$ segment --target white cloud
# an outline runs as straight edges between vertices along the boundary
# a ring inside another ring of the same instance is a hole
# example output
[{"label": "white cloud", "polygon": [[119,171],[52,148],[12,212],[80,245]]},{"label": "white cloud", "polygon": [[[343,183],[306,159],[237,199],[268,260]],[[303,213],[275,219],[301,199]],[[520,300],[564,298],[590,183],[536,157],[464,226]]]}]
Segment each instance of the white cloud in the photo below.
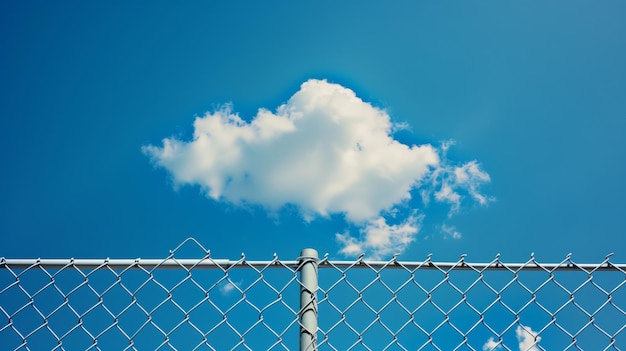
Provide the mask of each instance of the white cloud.
[{"label": "white cloud", "polygon": [[[521,325],[516,328],[516,335],[520,351],[541,351],[538,344],[542,338],[534,331],[529,327]],[[491,351],[500,350],[504,348],[500,343],[496,342],[494,338],[490,337],[486,343],[482,347],[483,351]]]},{"label": "white cloud", "polygon": [[444,234],[444,238],[448,238],[449,237],[453,239],[459,239],[462,237],[462,233],[458,231],[456,227],[451,225],[443,224],[441,227],[441,229]]},{"label": "white cloud", "polygon": [[240,287],[243,282],[244,281],[237,282],[233,282],[230,280],[228,280],[220,285],[219,286],[219,290],[223,295],[227,295],[236,289],[240,288]]},{"label": "white cloud", "polygon": [[538,344],[541,340],[541,338],[538,333],[534,331],[529,327],[521,325],[516,328],[516,335],[519,343],[519,347],[520,351],[540,351]]},{"label": "white cloud", "polygon": [[502,348],[501,344],[495,341],[493,337],[490,337],[487,342],[483,345],[482,350],[485,351],[493,351],[497,350],[502,349]]},{"label": "white cloud", "polygon": [[360,229],[360,237],[356,238],[347,233],[342,234],[336,233],[336,239],[343,247],[340,252],[348,256],[358,255],[362,253],[367,253],[367,258],[377,260],[394,254],[403,252],[408,245],[415,240],[415,236],[419,231],[419,226],[423,217],[414,214],[406,218],[402,223],[398,224],[389,225],[384,217],[379,217],[375,219],[371,220]]},{"label": "white cloud", "polygon": [[344,213],[348,221],[361,222],[376,217],[382,211],[411,198],[410,190],[433,168],[439,164],[438,152],[431,145],[409,146],[400,143],[389,136],[393,126],[387,113],[358,98],[352,90],[320,80],[309,80],[302,85],[300,90],[273,113],[261,108],[250,123],[245,122],[227,106],[215,112],[195,119],[193,140],[187,142],[171,137],[163,140],[163,147],[145,146],[142,151],[151,157],[153,163],[170,171],[176,185],[193,184],[200,185],[211,198],[236,203],[254,203],[275,210],[287,204],[296,204],[306,216]]},{"label": "white cloud", "polygon": [[475,160],[459,165],[451,164],[447,157],[447,152],[450,147],[454,145],[454,141],[445,141],[440,148],[441,156],[440,164],[429,175],[430,181],[432,186],[421,191],[421,196],[426,204],[431,195],[439,202],[450,204],[449,218],[460,210],[464,195],[468,195],[481,205],[486,205],[495,198],[485,196],[479,191],[480,186],[491,181],[489,174],[481,169],[479,163]]},{"label": "white cloud", "polygon": [[478,192],[479,185],[490,180],[475,161],[458,166],[450,164],[444,154],[451,143],[445,143],[440,150],[428,144],[408,146],[393,139],[393,131],[410,127],[405,124],[393,124],[387,112],[361,100],[352,90],[323,80],[308,80],[288,101],[273,112],[261,108],[250,122],[242,120],[229,104],[195,119],[193,139],[186,141],[173,137],[163,139],[162,146],[147,145],[142,150],[156,166],[164,168],[170,173],[175,186],[198,185],[209,198],[239,205],[255,204],[274,212],[286,205],[295,205],[306,220],[342,213],[348,222],[362,227],[359,238],[343,234],[337,235],[343,254],[355,254],[357,250],[368,249],[374,257],[402,251],[417,235],[419,218],[411,214],[399,224],[388,226],[385,218],[399,205],[408,203],[417,188],[425,206],[432,199],[451,205],[451,214],[457,212],[466,194],[483,205],[490,200]]}]

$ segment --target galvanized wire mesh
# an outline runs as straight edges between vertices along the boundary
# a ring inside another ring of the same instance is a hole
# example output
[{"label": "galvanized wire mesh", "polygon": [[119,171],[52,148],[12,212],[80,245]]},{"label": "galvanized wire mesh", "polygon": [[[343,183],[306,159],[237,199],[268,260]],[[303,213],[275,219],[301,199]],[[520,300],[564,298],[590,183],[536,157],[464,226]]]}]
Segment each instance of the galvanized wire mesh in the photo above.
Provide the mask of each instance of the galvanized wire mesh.
[{"label": "galvanized wire mesh", "polygon": [[0,273],[0,345],[9,350],[256,350],[262,349],[289,350],[298,337],[298,297],[299,285],[296,273],[297,263],[280,261],[277,256],[266,262],[247,262],[244,256],[234,261],[212,259],[208,251],[192,240],[185,243],[201,247],[203,254],[198,259],[181,259],[174,256],[181,247],[174,250],[165,260],[53,260],[28,262],[2,259]]},{"label": "galvanized wire mesh", "polygon": [[612,264],[608,258],[600,264],[576,264],[569,257],[557,264],[540,264],[532,256],[527,262],[516,264],[502,263],[498,256],[490,263],[467,263],[462,256],[458,262],[440,263],[431,261],[430,256],[425,262],[400,262],[393,259],[387,262],[334,262],[322,259],[319,266],[330,268],[320,273],[319,309],[320,319],[320,349],[343,350],[609,350],[626,349],[626,287],[626,266]]},{"label": "galvanized wire mesh", "polygon": [[[297,350],[300,331],[301,260],[247,261],[245,256],[233,261],[212,258],[209,251],[193,240],[188,240],[162,260],[30,260],[0,259],[0,346],[5,350]],[[570,257],[556,264],[540,264],[533,258],[524,263],[508,264],[496,259],[487,263],[467,263],[463,257],[452,263],[432,262],[429,256],[424,262],[380,261],[333,261],[323,257],[319,262],[319,289],[313,295],[319,316],[316,349],[324,350],[626,350],[626,265],[610,263],[609,258],[597,264],[575,264]],[[191,246],[199,249],[195,258],[181,258],[182,253]]]}]

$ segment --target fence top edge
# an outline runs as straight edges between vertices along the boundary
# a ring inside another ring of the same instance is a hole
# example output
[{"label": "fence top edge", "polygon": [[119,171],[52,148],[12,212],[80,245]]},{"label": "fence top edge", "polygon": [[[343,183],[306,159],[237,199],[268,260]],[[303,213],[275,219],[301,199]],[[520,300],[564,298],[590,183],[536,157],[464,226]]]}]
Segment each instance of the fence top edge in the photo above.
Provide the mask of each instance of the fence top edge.
[{"label": "fence top edge", "polygon": [[[143,268],[196,269],[225,269],[250,267],[259,268],[287,268],[296,269],[301,261],[294,260],[248,261],[243,259],[237,260],[205,258],[197,259],[179,259],[175,258],[157,259],[52,259],[9,259],[2,257],[0,261],[0,268],[28,268],[32,267],[51,268],[68,268],[66,267],[101,269]],[[475,263],[462,261],[452,262],[418,261],[397,261],[393,259],[389,261],[370,261],[366,260],[338,261],[324,259],[318,262],[318,267],[325,269],[333,268],[338,269],[367,268],[373,269],[436,270],[473,270],[477,271],[492,270],[507,270],[511,271],[526,270],[558,271],[567,270],[579,271],[616,270],[626,272],[626,264],[616,264],[606,261],[598,263],[576,263],[569,261],[557,263],[543,263],[532,261],[521,263],[508,263],[499,261],[484,263]]]}]

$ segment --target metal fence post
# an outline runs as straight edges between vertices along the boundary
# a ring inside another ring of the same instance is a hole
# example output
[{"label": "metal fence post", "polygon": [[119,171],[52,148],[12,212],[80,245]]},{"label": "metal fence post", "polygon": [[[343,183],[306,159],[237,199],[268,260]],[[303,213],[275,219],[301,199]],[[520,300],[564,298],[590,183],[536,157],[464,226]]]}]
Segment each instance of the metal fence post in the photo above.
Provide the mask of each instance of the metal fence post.
[{"label": "metal fence post", "polygon": [[300,294],[300,351],[315,351],[317,349],[318,311],[316,294],[318,289],[318,252],[314,249],[309,248],[302,250],[299,260],[300,278],[301,283]]}]

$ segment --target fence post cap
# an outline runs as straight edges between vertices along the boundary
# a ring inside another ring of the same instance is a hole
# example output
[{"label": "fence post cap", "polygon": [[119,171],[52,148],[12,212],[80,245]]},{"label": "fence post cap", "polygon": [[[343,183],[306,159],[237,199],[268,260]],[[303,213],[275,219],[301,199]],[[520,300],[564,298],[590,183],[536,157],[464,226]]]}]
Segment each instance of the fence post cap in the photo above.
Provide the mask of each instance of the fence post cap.
[{"label": "fence post cap", "polygon": [[310,248],[306,248],[301,251],[301,257],[304,258],[313,258],[317,259],[318,258],[318,254],[317,250]]}]

